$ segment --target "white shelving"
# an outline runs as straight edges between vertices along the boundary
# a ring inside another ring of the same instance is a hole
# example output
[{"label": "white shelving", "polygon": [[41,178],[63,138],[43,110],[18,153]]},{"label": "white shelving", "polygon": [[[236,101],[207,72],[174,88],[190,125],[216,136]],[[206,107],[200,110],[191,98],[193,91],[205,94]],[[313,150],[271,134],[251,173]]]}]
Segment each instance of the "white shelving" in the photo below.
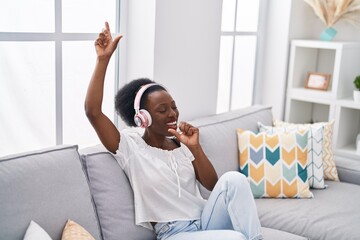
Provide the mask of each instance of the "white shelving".
[{"label": "white shelving", "polygon": [[[306,40],[292,40],[291,45],[287,90],[285,120],[289,122],[302,123],[307,123],[323,121],[328,121],[335,119],[333,139],[334,154],[340,156],[360,160],[360,155],[356,154],[355,140],[358,133],[360,133],[360,103],[354,102],[352,96],[354,88],[353,83],[355,76],[360,75],[360,42],[330,42]],[[309,89],[305,88],[305,82],[308,72],[315,72],[331,74],[330,84],[326,91]]]}]

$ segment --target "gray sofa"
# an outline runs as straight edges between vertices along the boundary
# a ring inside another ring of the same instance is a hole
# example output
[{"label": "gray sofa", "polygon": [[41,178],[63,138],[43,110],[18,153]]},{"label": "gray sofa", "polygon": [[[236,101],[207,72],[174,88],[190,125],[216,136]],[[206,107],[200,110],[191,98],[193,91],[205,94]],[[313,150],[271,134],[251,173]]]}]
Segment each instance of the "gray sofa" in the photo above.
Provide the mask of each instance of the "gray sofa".
[{"label": "gray sofa", "polygon": [[[134,225],[134,211],[132,191],[126,176],[112,156],[101,145],[79,150],[77,146],[57,146],[52,148],[0,158],[0,240],[22,240],[31,220],[37,222],[54,239],[59,239],[67,219],[76,221],[93,235],[95,239],[114,240],[154,240],[153,231]],[[315,199],[256,199],[257,206],[265,239],[283,240],[312,239],[359,239],[360,233],[360,174],[360,163],[343,159],[336,164],[341,182],[326,182],[328,188],[324,190],[310,190],[315,194]],[[235,129],[240,128],[257,131],[257,121],[270,125],[272,121],[271,107],[253,106],[241,110],[194,120],[192,123],[200,128],[200,140],[205,151],[213,163],[220,176],[226,171],[238,171],[238,158],[237,141]],[[209,193],[202,188],[202,194],[206,197]]]}]

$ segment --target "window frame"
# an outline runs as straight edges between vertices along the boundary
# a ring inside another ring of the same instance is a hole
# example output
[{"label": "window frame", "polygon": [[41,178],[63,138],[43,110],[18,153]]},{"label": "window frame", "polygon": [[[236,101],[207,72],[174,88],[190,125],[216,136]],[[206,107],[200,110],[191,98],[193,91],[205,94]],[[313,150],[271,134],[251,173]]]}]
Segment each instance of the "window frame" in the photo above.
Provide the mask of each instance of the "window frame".
[{"label": "window frame", "polygon": [[[261,51],[260,47],[262,44],[262,39],[261,37],[264,30],[263,28],[264,24],[263,22],[265,18],[263,17],[265,12],[266,1],[262,0],[259,0],[258,18],[257,29],[256,31],[237,31],[236,28],[238,10],[238,0],[235,0],[235,5],[234,26],[233,31],[223,31],[221,28],[220,38],[227,36],[229,36],[233,38],[232,44],[232,48],[231,67],[230,71],[231,71],[230,83],[228,104],[227,111],[236,110],[232,108],[233,104],[232,103],[233,98],[232,97],[233,93],[234,73],[235,51],[236,37],[241,36],[255,36],[256,38],[255,58],[254,67],[254,73],[252,95],[252,100],[251,104],[254,104],[256,101],[256,92],[258,84],[257,74],[259,63],[259,52]],[[220,113],[224,111],[219,111],[218,105],[215,112]],[[221,97],[218,92],[218,98]],[[220,81],[220,79],[217,80]],[[220,66],[220,61],[219,64]]]}]

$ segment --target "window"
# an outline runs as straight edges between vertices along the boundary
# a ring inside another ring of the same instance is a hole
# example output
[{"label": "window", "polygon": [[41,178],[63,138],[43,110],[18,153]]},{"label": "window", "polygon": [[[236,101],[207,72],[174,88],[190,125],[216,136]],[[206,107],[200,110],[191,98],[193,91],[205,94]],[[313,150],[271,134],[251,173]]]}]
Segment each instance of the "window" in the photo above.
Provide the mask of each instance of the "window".
[{"label": "window", "polygon": [[[84,146],[98,143],[98,138],[86,118],[83,105],[88,84],[95,64],[96,56],[94,45],[94,41],[104,25],[104,21],[108,21],[113,32],[119,28],[119,0],[26,0],[3,1],[0,11],[0,156],[9,154],[52,146],[58,144],[77,144]],[[116,65],[117,57],[113,57],[109,65],[104,95],[103,111],[111,118],[115,116],[113,98],[116,87],[114,83],[118,71]]]},{"label": "window", "polygon": [[253,99],[253,93],[255,74],[256,55],[258,36],[258,23],[260,4],[261,0],[223,0],[221,32],[220,48],[219,69],[218,90],[217,113],[225,112],[252,105]]}]

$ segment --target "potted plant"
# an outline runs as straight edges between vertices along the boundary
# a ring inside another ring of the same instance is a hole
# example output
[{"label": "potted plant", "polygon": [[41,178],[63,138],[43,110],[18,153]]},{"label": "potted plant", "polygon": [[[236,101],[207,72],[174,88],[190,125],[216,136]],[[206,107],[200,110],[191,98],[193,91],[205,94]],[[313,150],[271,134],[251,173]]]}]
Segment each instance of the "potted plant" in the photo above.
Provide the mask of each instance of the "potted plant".
[{"label": "potted plant", "polygon": [[360,102],[360,75],[359,75],[355,77],[354,81],[354,85],[356,89],[356,91],[355,89],[353,95],[354,97],[354,101],[356,102]]}]

